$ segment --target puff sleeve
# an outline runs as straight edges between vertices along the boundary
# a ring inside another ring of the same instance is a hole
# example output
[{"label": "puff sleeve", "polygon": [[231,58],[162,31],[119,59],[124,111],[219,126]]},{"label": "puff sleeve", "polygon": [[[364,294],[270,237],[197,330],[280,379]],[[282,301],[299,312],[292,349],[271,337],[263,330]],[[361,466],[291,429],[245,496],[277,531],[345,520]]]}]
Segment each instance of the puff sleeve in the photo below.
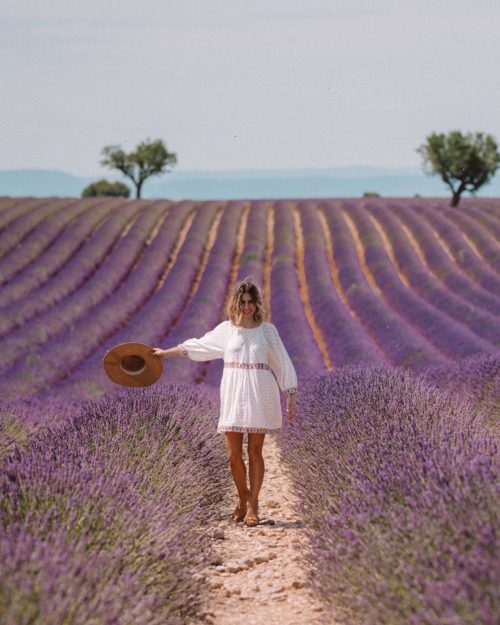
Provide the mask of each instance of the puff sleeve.
[{"label": "puff sleeve", "polygon": [[282,342],[277,329],[273,324],[269,323],[267,336],[269,345],[269,364],[276,376],[280,388],[284,393],[295,394],[298,392],[297,383],[297,376],[294,367],[286,349]]},{"label": "puff sleeve", "polygon": [[228,321],[224,321],[198,339],[193,337],[176,346],[182,350],[184,356],[188,356],[191,360],[200,361],[206,361],[224,357],[228,325]]}]

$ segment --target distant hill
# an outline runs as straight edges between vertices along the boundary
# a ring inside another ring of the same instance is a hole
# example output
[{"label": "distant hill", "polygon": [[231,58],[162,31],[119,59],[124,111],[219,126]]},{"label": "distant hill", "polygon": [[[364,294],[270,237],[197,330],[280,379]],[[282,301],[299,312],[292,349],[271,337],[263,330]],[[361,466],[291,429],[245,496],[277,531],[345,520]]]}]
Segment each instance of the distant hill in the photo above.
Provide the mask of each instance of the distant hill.
[{"label": "distant hill", "polygon": [[[366,166],[353,166],[324,169],[248,170],[214,171],[176,171],[148,180],[143,187],[143,198],[198,199],[254,199],[334,197],[361,197],[365,191],[377,192],[384,197],[412,197],[416,195],[436,197],[447,197],[450,193],[440,179],[425,175],[420,169],[404,168],[395,169]],[[25,196],[44,197],[49,196],[80,197],[83,189],[90,183],[104,177],[110,180],[120,180],[132,186],[124,177],[112,172],[104,172],[91,176],[77,176],[58,170],[28,169],[0,170],[0,196]],[[500,197],[500,175],[478,193],[479,197]]]}]

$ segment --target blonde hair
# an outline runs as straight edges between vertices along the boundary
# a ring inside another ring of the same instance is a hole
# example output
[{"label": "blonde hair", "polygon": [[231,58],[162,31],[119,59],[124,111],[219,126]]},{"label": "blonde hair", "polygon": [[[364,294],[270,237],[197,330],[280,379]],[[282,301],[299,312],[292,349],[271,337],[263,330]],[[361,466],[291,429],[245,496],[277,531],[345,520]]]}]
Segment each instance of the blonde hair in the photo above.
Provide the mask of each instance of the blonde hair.
[{"label": "blonde hair", "polygon": [[236,325],[240,325],[242,316],[239,306],[241,298],[244,293],[250,294],[252,301],[256,306],[256,309],[253,316],[255,321],[264,321],[265,312],[262,295],[259,287],[255,284],[253,276],[248,276],[245,278],[235,283],[229,303],[228,308],[228,316],[232,323]]}]

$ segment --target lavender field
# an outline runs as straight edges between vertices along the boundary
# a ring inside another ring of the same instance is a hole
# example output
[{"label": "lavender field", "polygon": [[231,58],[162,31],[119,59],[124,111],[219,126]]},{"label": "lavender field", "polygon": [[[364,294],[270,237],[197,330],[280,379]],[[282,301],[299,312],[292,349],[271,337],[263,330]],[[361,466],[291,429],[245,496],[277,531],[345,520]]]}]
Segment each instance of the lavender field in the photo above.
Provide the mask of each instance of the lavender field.
[{"label": "lavender field", "polygon": [[263,289],[268,320],[277,326],[300,379],[296,416],[276,437],[308,523],[310,583],[339,622],[358,625],[495,625],[500,601],[498,567],[500,363],[500,199],[463,199],[458,210],[450,208],[447,200],[379,198],[354,199],[180,202],[114,199],[0,198],[0,479],[2,487],[0,540],[0,621],[6,625],[68,623],[185,623],[194,621],[204,589],[196,573],[211,555],[205,536],[193,532],[233,488],[225,458],[224,439],[215,433],[222,361],[165,360],[162,380],[148,389],[120,389],[105,376],[101,363],[105,352],[118,343],[137,341],[164,348],[203,334],[225,318],[232,283],[251,274]]}]

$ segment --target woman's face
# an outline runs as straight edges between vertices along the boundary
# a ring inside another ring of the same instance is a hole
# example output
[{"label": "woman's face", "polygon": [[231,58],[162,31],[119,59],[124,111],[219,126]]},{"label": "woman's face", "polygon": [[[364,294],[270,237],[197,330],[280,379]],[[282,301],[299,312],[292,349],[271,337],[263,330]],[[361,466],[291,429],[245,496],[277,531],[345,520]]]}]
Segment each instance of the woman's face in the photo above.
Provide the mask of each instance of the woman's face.
[{"label": "woman's face", "polygon": [[256,304],[252,300],[252,296],[248,293],[244,293],[241,297],[239,307],[240,305],[240,310],[245,318],[250,318],[255,312],[256,308]]}]

